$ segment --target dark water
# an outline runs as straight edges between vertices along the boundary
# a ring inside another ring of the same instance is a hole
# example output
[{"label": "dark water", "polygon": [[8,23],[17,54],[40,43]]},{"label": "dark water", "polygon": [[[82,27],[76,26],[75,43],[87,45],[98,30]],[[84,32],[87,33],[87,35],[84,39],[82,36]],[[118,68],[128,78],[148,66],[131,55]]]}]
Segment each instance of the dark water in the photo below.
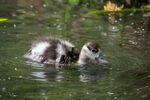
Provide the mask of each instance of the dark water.
[{"label": "dark water", "polygon": [[[10,0],[8,0],[9,2],[5,2],[5,0],[1,0],[0,7],[1,12],[0,17],[8,18],[8,21],[1,21],[0,24],[0,100],[149,100],[150,98],[150,50],[149,17],[143,17],[144,12],[137,12],[133,13],[125,14],[121,17],[116,17],[115,24],[111,25],[107,19],[109,17],[106,15],[102,15],[98,18],[84,16],[84,11],[88,11],[88,9],[84,10],[86,8],[81,7],[78,12],[71,12],[71,16],[70,20],[66,20],[64,16],[65,10],[61,8],[65,6],[58,3],[50,8],[45,6],[42,2],[25,4],[23,0],[14,2],[10,5]],[[39,64],[28,62],[22,57],[29,48],[32,42],[40,37],[44,37],[47,36],[56,36],[65,39],[69,40],[77,46],[77,48],[81,48],[82,45],[88,41],[94,41],[100,44],[103,52],[106,56],[110,63],[110,65],[105,67],[90,63],[84,67],[80,67],[73,65],[67,68],[57,69],[53,65],[46,66]]]}]

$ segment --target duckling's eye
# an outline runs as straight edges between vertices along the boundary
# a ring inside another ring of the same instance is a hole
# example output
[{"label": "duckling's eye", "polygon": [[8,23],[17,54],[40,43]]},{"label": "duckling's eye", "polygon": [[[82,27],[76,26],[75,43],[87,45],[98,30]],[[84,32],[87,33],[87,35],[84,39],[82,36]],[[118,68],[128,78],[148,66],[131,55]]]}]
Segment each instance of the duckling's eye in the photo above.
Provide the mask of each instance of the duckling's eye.
[{"label": "duckling's eye", "polygon": [[98,51],[98,49],[93,49],[92,51],[93,53],[97,53]]}]

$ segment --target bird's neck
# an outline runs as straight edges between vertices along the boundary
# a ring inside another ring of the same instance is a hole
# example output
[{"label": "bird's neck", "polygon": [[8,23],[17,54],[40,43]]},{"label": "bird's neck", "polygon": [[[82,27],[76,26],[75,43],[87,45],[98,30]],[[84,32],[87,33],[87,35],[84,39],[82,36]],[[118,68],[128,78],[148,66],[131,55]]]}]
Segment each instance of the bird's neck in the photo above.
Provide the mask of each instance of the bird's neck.
[{"label": "bird's neck", "polygon": [[79,53],[79,58],[77,62],[78,65],[85,65],[86,63],[87,58],[87,54],[84,48],[84,46],[81,50],[80,55]]}]

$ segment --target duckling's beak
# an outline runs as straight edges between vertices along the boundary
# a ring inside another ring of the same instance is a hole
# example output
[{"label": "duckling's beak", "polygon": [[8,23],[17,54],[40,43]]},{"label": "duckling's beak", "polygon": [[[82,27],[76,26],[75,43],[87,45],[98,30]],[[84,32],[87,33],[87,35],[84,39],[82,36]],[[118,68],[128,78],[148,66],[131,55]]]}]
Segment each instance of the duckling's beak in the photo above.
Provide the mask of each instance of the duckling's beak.
[{"label": "duckling's beak", "polygon": [[96,62],[101,64],[102,65],[108,65],[109,63],[106,59],[104,55],[101,53],[100,53],[98,57],[95,58],[95,60]]}]

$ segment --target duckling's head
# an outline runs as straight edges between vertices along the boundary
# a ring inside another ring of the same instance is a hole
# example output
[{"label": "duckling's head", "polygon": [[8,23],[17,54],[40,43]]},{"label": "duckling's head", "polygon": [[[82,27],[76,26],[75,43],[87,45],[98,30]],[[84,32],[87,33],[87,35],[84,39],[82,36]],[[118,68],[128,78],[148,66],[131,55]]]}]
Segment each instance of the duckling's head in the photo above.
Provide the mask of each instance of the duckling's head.
[{"label": "duckling's head", "polygon": [[97,43],[89,42],[85,44],[82,48],[79,56],[78,65],[82,65],[86,64],[86,60],[89,59],[96,61],[97,63],[104,64],[108,64],[108,61],[104,59],[104,58],[100,49],[99,45]]}]

